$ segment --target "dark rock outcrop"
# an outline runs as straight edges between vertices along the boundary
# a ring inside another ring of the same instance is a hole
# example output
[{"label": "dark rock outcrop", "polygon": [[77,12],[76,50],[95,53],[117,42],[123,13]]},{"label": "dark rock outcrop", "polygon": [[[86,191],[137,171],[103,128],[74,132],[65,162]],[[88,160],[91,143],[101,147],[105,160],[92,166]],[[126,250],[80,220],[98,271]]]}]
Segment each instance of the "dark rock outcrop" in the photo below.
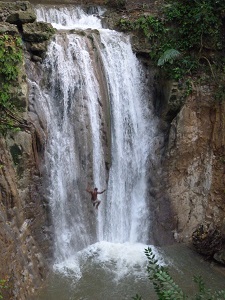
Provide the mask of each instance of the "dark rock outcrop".
[{"label": "dark rock outcrop", "polygon": [[6,18],[6,22],[13,24],[19,25],[27,23],[31,23],[35,22],[36,18],[36,17],[35,13],[31,10],[29,11],[24,11],[16,12],[11,14]]},{"label": "dark rock outcrop", "polygon": [[197,252],[207,257],[207,258],[211,258],[222,249],[222,247],[224,240],[220,230],[211,226],[209,225],[211,224],[202,224],[193,232],[192,237],[192,243]]},{"label": "dark rock outcrop", "polygon": [[1,22],[0,25],[0,34],[4,34],[17,35],[18,33],[18,29],[16,25],[10,24],[6,22]]},{"label": "dark rock outcrop", "polygon": [[[36,19],[36,17],[33,11],[32,6],[29,1],[22,1],[6,2],[8,1],[2,2],[1,0],[0,5],[0,22],[5,21],[9,18],[15,19],[15,16],[17,16],[17,20],[19,20],[18,17],[21,16],[21,18],[25,21],[26,19],[29,23],[32,15],[32,19]],[[27,17],[30,16],[29,18]]]},{"label": "dark rock outcrop", "polygon": [[55,32],[55,31],[51,24],[46,23],[42,22],[36,22],[34,23],[24,24],[23,27],[23,39],[26,43],[27,50],[31,53],[31,56],[34,61],[39,61],[41,62],[47,50],[48,43],[50,39]]},{"label": "dark rock outcrop", "polygon": [[219,263],[223,265],[225,265],[225,246],[224,249],[217,252],[213,255],[214,260],[215,260]]}]

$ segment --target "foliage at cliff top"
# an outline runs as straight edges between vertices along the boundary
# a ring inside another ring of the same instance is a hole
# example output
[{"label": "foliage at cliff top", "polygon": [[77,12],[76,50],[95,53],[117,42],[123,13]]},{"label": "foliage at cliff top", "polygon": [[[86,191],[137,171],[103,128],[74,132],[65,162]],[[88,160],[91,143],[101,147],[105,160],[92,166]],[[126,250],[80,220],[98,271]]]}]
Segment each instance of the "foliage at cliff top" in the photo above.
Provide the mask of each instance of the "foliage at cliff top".
[{"label": "foliage at cliff top", "polygon": [[[220,300],[225,299],[225,290],[217,291],[214,292],[207,288],[201,276],[195,276],[193,280],[197,284],[198,292],[192,297],[185,294],[182,289],[178,286],[169,273],[167,268],[161,265],[159,265],[158,261],[153,253],[152,249],[148,247],[145,251],[145,254],[148,260],[147,273],[148,271],[148,277],[153,283],[154,289],[156,293],[159,300],[183,300],[187,299],[200,300]],[[132,300],[143,300],[142,296],[136,295]]]},{"label": "foliage at cliff top", "polygon": [[155,64],[164,70],[167,77],[178,80],[187,75],[197,76],[204,72],[214,79],[218,84],[218,78],[220,79],[225,70],[225,58],[224,54],[225,50],[225,0],[195,0],[191,1],[187,0],[165,0],[165,4],[163,8],[160,16],[156,16],[148,14],[144,14],[134,21],[130,21],[126,18],[122,18],[120,21],[121,28],[127,30],[137,30],[142,33],[147,37],[151,46],[150,55]]},{"label": "foliage at cliff top", "polygon": [[20,37],[4,34],[0,36],[0,133],[5,133],[9,129],[18,129],[18,123],[17,118],[19,107],[10,100],[15,96],[13,90],[14,85],[18,84],[19,67],[22,61],[22,42]]}]

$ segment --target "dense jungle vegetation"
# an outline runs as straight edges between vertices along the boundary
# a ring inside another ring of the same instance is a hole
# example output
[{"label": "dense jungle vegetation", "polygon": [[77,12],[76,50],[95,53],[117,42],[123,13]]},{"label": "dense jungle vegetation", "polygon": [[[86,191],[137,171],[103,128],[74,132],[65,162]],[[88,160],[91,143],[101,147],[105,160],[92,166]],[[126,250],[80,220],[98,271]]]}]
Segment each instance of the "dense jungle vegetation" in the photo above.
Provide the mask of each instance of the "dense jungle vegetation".
[{"label": "dense jungle vegetation", "polygon": [[143,14],[133,21],[128,18],[122,18],[120,21],[120,27],[124,30],[136,30],[147,38],[151,46],[150,56],[156,66],[162,69],[165,77],[179,81],[186,79],[186,92],[190,92],[191,86],[188,77],[193,78],[201,84],[213,84],[215,87],[215,100],[222,100],[225,96],[225,84],[224,86],[225,74],[225,1],[221,0],[179,0],[181,1],[166,0],[159,14],[155,15],[151,14],[146,14],[143,10]]}]

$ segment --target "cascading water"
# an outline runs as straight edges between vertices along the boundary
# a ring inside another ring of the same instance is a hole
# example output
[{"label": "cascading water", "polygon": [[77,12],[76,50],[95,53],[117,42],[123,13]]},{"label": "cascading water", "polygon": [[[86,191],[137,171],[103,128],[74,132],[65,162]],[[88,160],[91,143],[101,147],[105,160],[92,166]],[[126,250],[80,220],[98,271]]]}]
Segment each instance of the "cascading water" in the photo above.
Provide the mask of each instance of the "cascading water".
[{"label": "cascading water", "polygon": [[[156,131],[157,122],[151,111],[142,67],[133,53],[128,37],[120,33],[101,28],[100,17],[85,14],[80,8],[57,8],[37,8],[37,20],[50,22],[58,29],[64,29],[63,32],[59,32],[49,46],[47,55],[43,65],[45,83],[39,84],[31,81],[31,97],[38,98],[37,111],[44,113],[47,125],[46,164],[47,182],[55,234],[55,252],[56,268],[71,269],[81,278],[84,257],[95,259],[120,277],[132,271],[135,265],[141,265],[146,261],[142,251],[150,238],[149,225],[150,215],[147,198],[147,188],[149,161],[154,152],[153,143]],[[100,189],[108,188],[106,194],[100,195],[102,201],[98,212],[94,210],[84,191],[90,179]],[[111,151],[111,165],[108,175],[105,165],[109,143]],[[76,31],[65,33],[65,29],[79,29]],[[106,114],[110,109],[110,122]],[[114,267],[108,265],[110,261],[114,261]],[[111,125],[110,134],[105,131]],[[105,140],[111,136],[111,143]],[[89,29],[94,29],[98,28],[98,33]],[[86,30],[81,34],[80,29]]]},{"label": "cascading water", "polygon": [[75,29],[73,28],[80,29],[78,28],[85,29],[90,28],[94,29],[98,29],[102,28],[101,23],[100,15],[105,11],[99,8],[95,8],[97,15],[88,14],[83,11],[80,7],[76,7],[70,6],[72,7],[58,7],[57,9],[50,7],[49,8],[43,7],[39,7],[36,11],[37,16],[37,20],[52,23],[55,28],[60,29]]},{"label": "cascading water", "polygon": [[[48,56],[44,65],[45,70],[48,74],[50,87],[48,90],[44,89],[41,94],[43,108],[47,113],[48,134],[46,158],[47,173],[49,177],[50,198],[55,230],[55,254],[58,261],[62,261],[71,256],[73,252],[82,249],[91,243],[91,234],[88,230],[84,205],[82,201],[83,176],[82,173],[84,168],[87,172],[85,165],[88,158],[88,135],[85,131],[87,126],[85,113],[88,113],[91,125],[91,134],[94,138],[92,142],[93,154],[93,170],[96,184],[103,185],[100,178],[100,173],[105,179],[105,173],[101,143],[100,144],[99,116],[97,99],[100,97],[98,89],[98,84],[92,71],[92,67],[89,55],[81,38],[78,36],[71,35],[67,37],[58,35],[49,47]],[[73,100],[79,99],[78,104]],[[75,53],[78,48],[80,53]],[[76,56],[76,62],[73,61]],[[78,147],[78,139],[83,141],[79,141]],[[82,145],[82,149],[78,148]],[[82,135],[78,133],[81,131]]]},{"label": "cascading water", "polygon": [[108,31],[101,32],[101,41],[105,47],[102,51],[102,56],[106,73],[109,88],[111,107],[112,129],[112,165],[109,178],[109,183],[103,239],[112,242],[147,242],[149,235],[149,211],[146,198],[147,185],[148,157],[151,152],[151,142],[154,138],[155,121],[148,108],[147,97],[144,87],[144,78],[141,71],[141,67],[132,51],[128,38],[119,33]]}]

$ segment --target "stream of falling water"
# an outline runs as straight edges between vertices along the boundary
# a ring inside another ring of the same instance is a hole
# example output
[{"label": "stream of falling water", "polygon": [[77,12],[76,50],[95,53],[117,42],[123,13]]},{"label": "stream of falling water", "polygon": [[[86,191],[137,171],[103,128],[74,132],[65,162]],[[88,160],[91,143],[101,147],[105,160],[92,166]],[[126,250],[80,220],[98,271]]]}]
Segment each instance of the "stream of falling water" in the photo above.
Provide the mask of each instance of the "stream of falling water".
[{"label": "stream of falling water", "polygon": [[[38,21],[50,22],[59,30],[49,46],[46,58],[42,65],[44,79],[39,82],[30,81],[31,96],[37,99],[36,109],[47,124],[47,137],[45,158],[48,195],[52,213],[54,232],[55,272],[74,279],[73,283],[79,291],[78,284],[94,272],[96,279],[91,278],[91,289],[84,298],[72,298],[68,295],[66,299],[117,299],[117,292],[106,297],[108,281],[110,291],[114,289],[112,282],[123,280],[126,286],[129,276],[142,282],[145,272],[146,260],[144,254],[144,249],[151,239],[150,226],[150,214],[147,193],[149,161],[154,159],[154,140],[156,135],[157,121],[152,112],[149,94],[145,82],[145,75],[140,64],[132,51],[128,36],[111,30],[103,29],[101,25],[102,10],[95,9],[96,15],[89,15],[80,8],[54,8],[36,7]],[[102,200],[98,211],[90,210],[91,202],[86,200],[85,191],[88,175],[91,171],[94,185],[102,189],[107,187],[106,193],[99,196]],[[107,120],[105,104],[110,112],[111,165],[108,176],[105,166],[105,150],[103,142],[103,124]],[[96,291],[96,284],[105,277],[104,292]],[[124,290],[122,299],[130,299],[131,295]],[[92,298],[93,289],[95,294],[104,293]],[[106,92],[102,94],[104,84]],[[73,33],[65,30],[74,29]]]}]

